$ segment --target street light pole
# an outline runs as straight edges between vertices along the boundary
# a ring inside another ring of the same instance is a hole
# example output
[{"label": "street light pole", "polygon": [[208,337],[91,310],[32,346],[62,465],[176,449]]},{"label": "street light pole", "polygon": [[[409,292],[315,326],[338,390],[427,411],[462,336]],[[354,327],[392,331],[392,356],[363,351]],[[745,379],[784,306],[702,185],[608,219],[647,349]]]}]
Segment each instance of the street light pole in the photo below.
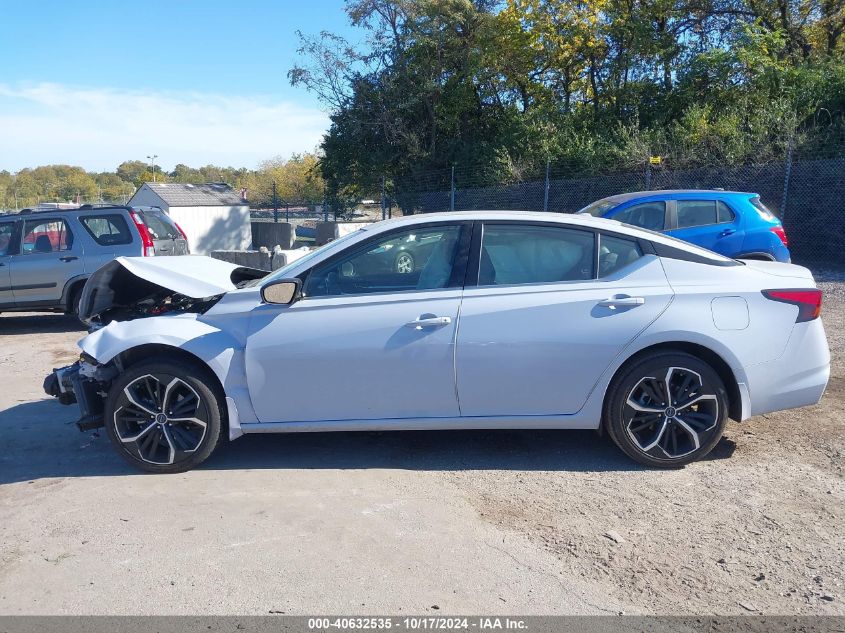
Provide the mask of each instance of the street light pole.
[{"label": "street light pole", "polygon": [[159,156],[154,154],[155,155],[149,156],[148,154],[147,158],[150,159],[151,163],[151,169],[153,177],[153,181],[155,184],[156,180],[155,165],[155,160]]}]

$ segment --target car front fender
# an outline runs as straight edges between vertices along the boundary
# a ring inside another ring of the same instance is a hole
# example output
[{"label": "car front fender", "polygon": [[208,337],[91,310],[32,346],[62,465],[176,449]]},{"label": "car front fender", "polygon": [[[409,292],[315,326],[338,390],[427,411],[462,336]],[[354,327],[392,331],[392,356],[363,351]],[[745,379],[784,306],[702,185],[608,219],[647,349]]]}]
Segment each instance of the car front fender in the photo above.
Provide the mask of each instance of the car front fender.
[{"label": "car front fender", "polygon": [[162,345],[175,348],[193,355],[205,364],[217,377],[223,387],[225,397],[229,400],[230,418],[232,405],[236,407],[240,422],[257,422],[253,410],[247,387],[244,358],[244,343],[235,336],[212,323],[201,320],[197,314],[178,314],[119,322],[115,321],[81,339],[78,344],[82,351],[93,358],[100,364],[107,364],[121,354],[146,345]]}]

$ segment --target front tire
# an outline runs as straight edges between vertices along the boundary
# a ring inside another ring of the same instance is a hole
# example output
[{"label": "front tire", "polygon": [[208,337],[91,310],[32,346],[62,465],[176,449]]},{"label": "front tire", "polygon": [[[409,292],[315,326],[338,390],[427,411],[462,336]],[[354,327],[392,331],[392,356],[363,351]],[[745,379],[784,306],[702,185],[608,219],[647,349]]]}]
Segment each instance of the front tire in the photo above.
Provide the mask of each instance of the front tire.
[{"label": "front tire", "polygon": [[223,398],[212,386],[215,382],[208,369],[198,364],[175,359],[159,360],[151,359],[132,365],[112,383],[105,405],[104,420],[109,437],[120,455],[134,466],[152,473],[180,473],[194,468],[210,456],[222,438]]},{"label": "front tire", "polygon": [[678,468],[702,458],[710,452],[721,439],[728,418],[728,396],[722,380],[713,368],[695,356],[680,352],[653,352],[637,360],[617,374],[610,386],[604,408],[603,425],[617,446],[630,457],[646,466],[662,468]]}]

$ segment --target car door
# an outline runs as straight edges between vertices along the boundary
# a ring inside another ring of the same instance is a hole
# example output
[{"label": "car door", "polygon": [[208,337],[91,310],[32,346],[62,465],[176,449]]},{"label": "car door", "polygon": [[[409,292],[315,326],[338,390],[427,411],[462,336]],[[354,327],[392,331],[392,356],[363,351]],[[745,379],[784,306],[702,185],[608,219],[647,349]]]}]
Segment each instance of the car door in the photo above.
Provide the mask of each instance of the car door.
[{"label": "car door", "polygon": [[[303,298],[289,306],[262,304],[252,312],[246,346],[246,371],[250,396],[259,422],[279,422],[454,417],[459,415],[455,386],[454,347],[471,223],[439,223],[382,233],[361,244],[356,244],[315,266],[303,276]],[[401,243],[414,258],[413,270],[395,267],[395,251]],[[414,251],[413,244],[424,245]]]},{"label": "car door", "polygon": [[17,246],[17,242],[15,234],[16,222],[13,220],[0,221],[0,307],[14,305],[14,297],[11,286],[10,266],[12,255],[16,250]]},{"label": "car door", "polygon": [[[102,212],[80,214],[77,218],[78,222],[87,238],[88,245],[85,249],[85,269],[87,273],[92,273],[119,255],[138,255],[137,238],[133,239],[133,235],[126,217],[118,211],[103,210]],[[137,248],[132,248],[134,240]]]},{"label": "car door", "polygon": [[524,223],[485,223],[480,243],[477,283],[465,287],[457,341],[456,370],[460,405],[462,416],[505,416],[573,414],[579,410],[600,377],[616,356],[659,316],[673,296],[658,257],[645,253],[636,239],[556,225]]},{"label": "car door", "polygon": [[724,201],[712,199],[679,199],[674,202],[675,211],[671,223],[671,229],[667,233],[675,237],[728,256],[736,255],[741,249],[744,237],[739,216]]},{"label": "car door", "polygon": [[84,273],[83,258],[83,248],[81,240],[77,240],[65,218],[59,217],[44,217],[39,215],[26,218],[23,223],[22,238],[19,254],[12,256],[10,266],[11,282],[16,304],[59,305],[65,286],[69,280]]}]

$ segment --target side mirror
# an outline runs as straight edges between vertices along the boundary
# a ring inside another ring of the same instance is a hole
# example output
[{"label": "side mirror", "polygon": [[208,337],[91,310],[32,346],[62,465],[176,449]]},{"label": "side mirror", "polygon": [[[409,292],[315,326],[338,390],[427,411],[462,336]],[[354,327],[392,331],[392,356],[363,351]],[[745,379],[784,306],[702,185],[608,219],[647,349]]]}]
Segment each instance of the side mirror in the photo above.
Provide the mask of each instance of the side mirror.
[{"label": "side mirror", "polygon": [[302,281],[299,279],[288,279],[276,280],[266,284],[261,289],[261,295],[263,303],[282,305],[287,305],[291,304],[300,298]]}]

